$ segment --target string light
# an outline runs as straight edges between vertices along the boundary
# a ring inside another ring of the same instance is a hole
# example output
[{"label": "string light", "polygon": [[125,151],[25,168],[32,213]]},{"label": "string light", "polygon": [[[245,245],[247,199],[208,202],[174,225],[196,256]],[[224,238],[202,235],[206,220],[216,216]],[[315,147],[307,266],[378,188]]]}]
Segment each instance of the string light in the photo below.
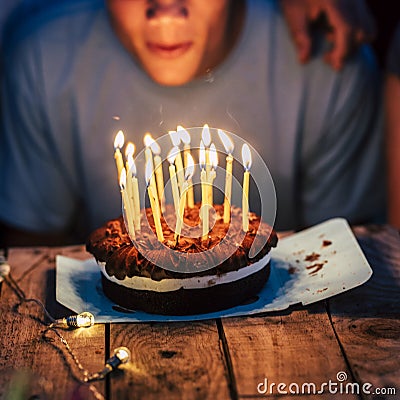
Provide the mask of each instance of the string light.
[{"label": "string light", "polygon": [[85,311],[77,315],[73,315],[60,319],[58,319],[54,322],[50,324],[51,329],[52,328],[56,327],[61,328],[79,328],[83,327],[85,328],[90,327],[94,325],[94,316],[89,312]]},{"label": "string light", "polygon": [[0,284],[5,278],[5,277],[9,275],[10,271],[10,267],[6,260],[4,256],[0,255]]},{"label": "string light", "polygon": [[88,376],[86,381],[90,381],[104,379],[107,374],[116,369],[121,365],[129,362],[131,357],[130,349],[122,346],[115,349],[112,357],[107,360],[104,367],[101,371]]},{"label": "string light", "polygon": [[51,328],[72,328],[89,327],[94,325],[94,317],[91,313],[86,311],[81,313],[77,315],[73,315],[65,317],[61,319],[56,319],[52,317],[44,305],[40,300],[32,298],[27,298],[25,294],[16,281],[15,281],[10,273],[10,266],[6,261],[4,257],[0,257],[0,276],[3,281],[3,278],[7,284],[13,289],[19,298],[21,302],[21,304],[31,302],[38,304],[42,309],[46,316],[51,322],[48,326]]},{"label": "string light", "polygon": [[[113,370],[117,369],[120,365],[125,364],[130,360],[131,354],[128,348],[124,347],[119,347],[115,349],[112,357],[107,360],[103,369],[99,372],[91,374],[82,365],[74,353],[66,340],[56,328],[85,328],[93,326],[95,322],[94,317],[90,312],[85,311],[77,315],[73,315],[60,319],[53,318],[40,300],[32,298],[27,298],[25,294],[18,284],[13,278],[10,272],[10,267],[5,256],[0,255],[0,283],[3,279],[17,295],[21,302],[20,304],[29,302],[33,302],[39,305],[42,309],[46,316],[51,321],[50,325],[43,322],[48,328],[43,332],[43,339],[47,339],[46,332],[52,332],[58,336],[72,358],[73,361],[83,376],[82,378],[74,377],[79,381],[86,384],[91,381],[104,379],[105,376]],[[104,396],[99,392],[95,386],[89,384],[89,388],[97,400],[104,400]]]}]

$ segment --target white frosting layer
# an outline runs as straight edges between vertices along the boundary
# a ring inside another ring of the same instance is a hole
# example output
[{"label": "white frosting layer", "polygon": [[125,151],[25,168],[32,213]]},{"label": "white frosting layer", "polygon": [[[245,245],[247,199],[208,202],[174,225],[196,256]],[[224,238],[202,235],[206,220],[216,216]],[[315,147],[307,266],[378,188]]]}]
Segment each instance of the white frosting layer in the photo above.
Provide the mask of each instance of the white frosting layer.
[{"label": "white frosting layer", "polygon": [[103,275],[110,281],[117,284],[131,289],[142,290],[146,290],[158,292],[167,292],[177,290],[181,288],[186,289],[201,289],[242,279],[259,271],[270,261],[270,254],[267,254],[260,260],[248,266],[235,271],[231,271],[220,275],[211,275],[187,278],[179,279],[163,279],[159,281],[156,281],[146,277],[135,276],[131,278],[127,277],[123,280],[117,280],[114,276],[110,277],[105,270],[105,262],[99,263]]}]

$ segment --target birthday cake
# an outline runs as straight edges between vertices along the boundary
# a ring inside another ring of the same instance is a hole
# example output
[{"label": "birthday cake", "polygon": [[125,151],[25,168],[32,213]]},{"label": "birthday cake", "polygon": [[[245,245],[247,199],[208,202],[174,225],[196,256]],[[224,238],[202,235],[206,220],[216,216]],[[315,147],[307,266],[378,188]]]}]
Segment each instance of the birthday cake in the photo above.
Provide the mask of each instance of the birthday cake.
[{"label": "birthday cake", "polygon": [[[165,315],[187,315],[212,312],[237,306],[254,300],[267,281],[270,273],[270,250],[277,245],[277,236],[270,226],[254,213],[249,212],[249,226],[247,232],[242,231],[242,209],[232,206],[230,224],[223,223],[223,205],[214,205],[210,213],[210,231],[205,240],[201,234],[200,205],[195,203],[194,207],[184,209],[184,227],[178,241],[174,235],[175,212],[171,205],[167,205],[160,221],[164,235],[163,243],[156,239],[152,209],[141,210],[141,228],[133,241],[128,234],[122,217],[108,222],[90,235],[85,248],[96,258],[101,271],[103,291],[107,297],[120,306],[130,309]],[[257,250],[256,255],[250,251],[253,245]]]}]

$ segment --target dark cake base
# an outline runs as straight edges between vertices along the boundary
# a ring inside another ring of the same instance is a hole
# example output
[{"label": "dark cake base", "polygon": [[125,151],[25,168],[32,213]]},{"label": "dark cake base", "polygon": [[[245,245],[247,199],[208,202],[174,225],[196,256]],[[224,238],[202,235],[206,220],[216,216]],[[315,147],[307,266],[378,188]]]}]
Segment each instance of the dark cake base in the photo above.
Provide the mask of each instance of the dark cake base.
[{"label": "dark cake base", "polygon": [[202,289],[180,289],[169,292],[159,292],[143,290],[130,289],[110,281],[102,273],[102,284],[105,295],[111,300],[119,305],[132,310],[138,310],[153,314],[170,315],[187,315],[208,313],[230,308],[241,304],[247,301],[257,294],[263,287],[269,278],[270,272],[270,265],[269,261],[265,267],[253,274],[239,280]]}]

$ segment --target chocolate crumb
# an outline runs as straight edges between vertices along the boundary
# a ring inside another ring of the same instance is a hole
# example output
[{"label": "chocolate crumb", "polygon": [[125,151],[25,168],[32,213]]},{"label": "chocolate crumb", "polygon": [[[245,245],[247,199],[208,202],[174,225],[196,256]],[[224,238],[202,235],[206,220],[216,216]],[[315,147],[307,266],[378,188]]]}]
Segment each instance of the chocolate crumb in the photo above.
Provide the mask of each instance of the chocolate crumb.
[{"label": "chocolate crumb", "polygon": [[307,261],[315,261],[319,259],[320,256],[321,255],[314,252],[313,253],[306,256],[304,260]]},{"label": "chocolate crumb", "polygon": [[328,288],[327,287],[322,289],[317,290],[317,293],[320,293],[326,291]]},{"label": "chocolate crumb", "polygon": [[316,273],[323,268],[324,264],[325,263],[316,263],[306,267],[306,269],[315,269],[311,271],[308,273],[311,275],[317,274]]},{"label": "chocolate crumb", "polygon": [[332,241],[328,240],[323,240],[322,247],[326,247],[331,245],[332,243]]},{"label": "chocolate crumb", "polygon": [[289,275],[290,274],[293,274],[297,272],[297,268],[296,268],[292,266],[290,266],[288,270]]}]

